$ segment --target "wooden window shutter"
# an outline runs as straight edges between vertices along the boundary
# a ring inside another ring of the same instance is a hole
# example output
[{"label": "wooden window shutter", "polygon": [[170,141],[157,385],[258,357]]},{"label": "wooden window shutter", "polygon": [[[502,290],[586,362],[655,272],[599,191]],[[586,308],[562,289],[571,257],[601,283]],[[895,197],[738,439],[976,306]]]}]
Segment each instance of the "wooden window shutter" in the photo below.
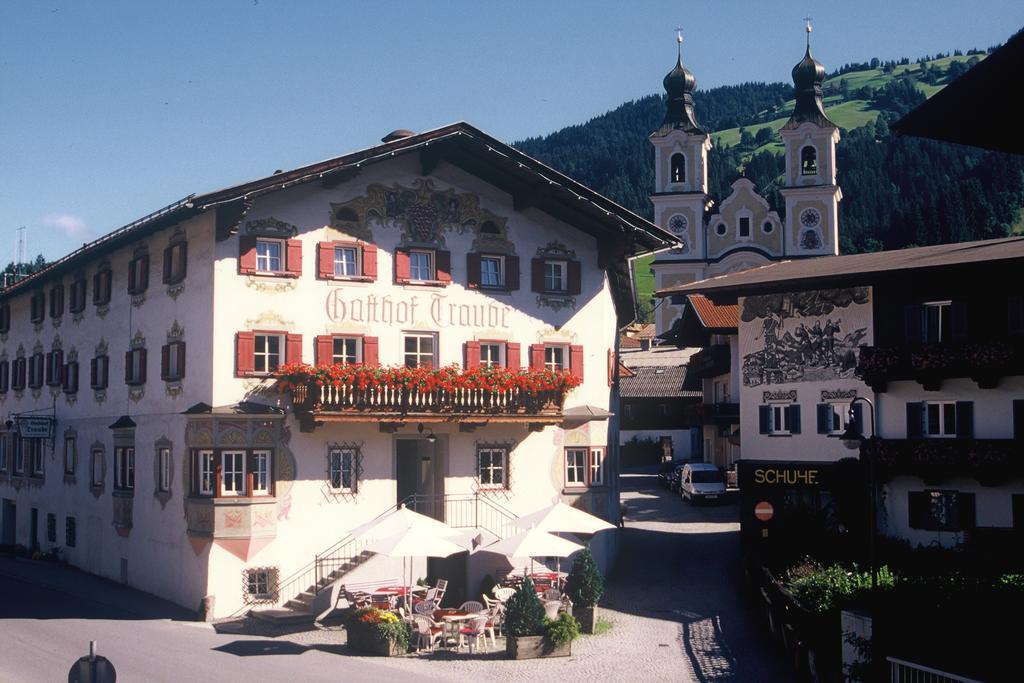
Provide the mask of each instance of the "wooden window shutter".
[{"label": "wooden window shutter", "polygon": [[950,306],[951,320],[951,335],[953,340],[962,342],[967,339],[969,332],[969,308],[967,303],[962,301],[953,301]]},{"label": "wooden window shutter", "polygon": [[131,367],[132,365],[132,351],[127,351],[125,354],[125,383],[132,383]]},{"label": "wooden window shutter", "polygon": [[789,414],[789,430],[791,434],[801,434],[801,408],[800,404],[794,404],[787,407]]},{"label": "wooden window shutter", "polygon": [[178,365],[176,378],[181,379],[185,377],[186,346],[184,341],[176,343]]},{"label": "wooden window shutter", "polygon": [[853,416],[850,424],[856,432],[863,436],[867,436],[864,431],[863,406],[861,403],[856,403],[852,405]]},{"label": "wooden window shutter", "polygon": [[570,360],[569,365],[571,374],[581,380],[584,380],[584,350],[582,345],[570,345]]},{"label": "wooden window shutter", "polygon": [[302,241],[298,239],[286,240],[286,270],[289,276],[297,278],[301,276],[302,270]]},{"label": "wooden window shutter", "polygon": [[322,279],[331,279],[334,275],[334,267],[333,258],[334,247],[332,242],[319,242],[317,245],[317,269],[318,277]]},{"label": "wooden window shutter", "polygon": [[479,289],[482,278],[481,273],[481,256],[477,253],[467,253],[467,287],[471,289]]},{"label": "wooden window shutter", "polygon": [[378,271],[377,266],[378,250],[375,244],[362,244],[362,276],[376,281]]},{"label": "wooden window shutter", "polygon": [[471,369],[478,368],[481,362],[480,345],[480,341],[467,341],[464,345],[465,369]]},{"label": "wooden window shutter", "polygon": [[236,348],[236,376],[245,376],[246,374],[254,372],[254,357],[255,351],[254,336],[254,332],[239,332],[237,335]]},{"label": "wooden window shutter", "polygon": [[244,235],[239,237],[239,274],[253,274],[257,272],[256,255],[257,238],[254,236]]},{"label": "wooden window shutter", "polygon": [[973,409],[973,401],[956,401],[956,434],[957,438],[973,438],[974,434]]},{"label": "wooden window shutter", "polygon": [[451,252],[444,250],[435,250],[436,272],[436,278],[440,283],[449,284],[452,282],[451,270]]},{"label": "wooden window shutter", "polygon": [[137,350],[140,356],[140,374],[138,380],[140,384],[146,382],[147,374],[147,349],[143,348]]},{"label": "wooden window shutter", "polygon": [[531,261],[531,291],[540,293],[544,292],[544,266],[545,260],[542,258],[533,258]]},{"label": "wooden window shutter", "polygon": [[410,259],[408,250],[399,248],[395,250],[394,261],[395,259],[395,269],[394,278],[396,283],[402,284],[409,283],[411,275]]},{"label": "wooden window shutter", "polygon": [[530,370],[544,370],[545,348],[543,344],[534,344],[530,346]]},{"label": "wooden window shutter", "polygon": [[318,335],[315,339],[315,363],[318,365],[330,365],[333,361],[333,336],[329,335]]},{"label": "wooden window shutter", "polygon": [[518,255],[507,255],[505,258],[505,265],[506,269],[505,278],[505,289],[508,291],[516,291],[520,289],[520,263]]},{"label": "wooden window shutter", "polygon": [[906,433],[908,439],[922,438],[923,434],[923,425],[924,405],[919,402],[908,402],[906,405]]},{"label": "wooden window shutter", "polygon": [[567,261],[567,293],[570,295],[578,295],[582,292],[581,283],[582,274],[581,271],[581,262],[577,261]]},{"label": "wooden window shutter", "polygon": [[910,344],[921,343],[923,335],[923,307],[919,304],[908,304],[904,306],[904,319],[905,339],[906,343]]},{"label": "wooden window shutter", "polygon": [[759,405],[758,410],[759,434],[767,434],[771,432],[772,412],[771,406],[767,405]]},{"label": "wooden window shutter", "polygon": [[161,379],[167,381],[170,377],[170,356],[171,348],[169,344],[166,344],[161,347]]},{"label": "wooden window shutter", "polygon": [[363,365],[374,366],[379,365],[379,352],[378,337],[363,337]]},{"label": "wooden window shutter", "polygon": [[98,388],[99,384],[98,379],[98,358],[93,357],[90,361],[90,387],[94,389]]},{"label": "wooden window shutter", "polygon": [[517,370],[521,368],[521,347],[520,343],[512,342],[508,342],[506,349],[506,367],[513,370]]},{"label": "wooden window shutter", "polygon": [[178,272],[174,274],[174,281],[175,283],[183,281],[187,274],[187,268],[188,246],[187,242],[182,242],[177,245],[180,250],[180,268]]},{"label": "wooden window shutter", "polygon": [[138,259],[134,259],[129,262],[128,275],[128,290],[130,294],[138,290],[139,268],[139,264]]},{"label": "wooden window shutter", "polygon": [[831,404],[821,403],[817,405],[816,413],[817,415],[817,434],[827,434],[831,433],[833,410]]},{"label": "wooden window shutter", "polygon": [[173,245],[163,249],[162,270],[162,281],[165,285],[173,281],[172,265],[173,261],[172,251],[175,247]]},{"label": "wooden window shutter", "polygon": [[285,363],[302,362],[302,334],[285,334]]}]

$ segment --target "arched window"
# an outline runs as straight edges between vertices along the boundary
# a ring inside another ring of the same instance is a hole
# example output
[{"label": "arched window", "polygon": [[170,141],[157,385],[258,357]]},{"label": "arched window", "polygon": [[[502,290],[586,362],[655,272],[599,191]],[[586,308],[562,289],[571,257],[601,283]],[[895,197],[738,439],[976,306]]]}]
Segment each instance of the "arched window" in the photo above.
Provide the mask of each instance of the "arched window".
[{"label": "arched window", "polygon": [[685,156],[681,153],[676,153],[672,155],[670,162],[671,169],[670,174],[672,183],[681,183],[686,181],[685,162]]},{"label": "arched window", "polygon": [[801,154],[801,175],[817,175],[818,171],[816,147],[810,145],[802,147]]}]

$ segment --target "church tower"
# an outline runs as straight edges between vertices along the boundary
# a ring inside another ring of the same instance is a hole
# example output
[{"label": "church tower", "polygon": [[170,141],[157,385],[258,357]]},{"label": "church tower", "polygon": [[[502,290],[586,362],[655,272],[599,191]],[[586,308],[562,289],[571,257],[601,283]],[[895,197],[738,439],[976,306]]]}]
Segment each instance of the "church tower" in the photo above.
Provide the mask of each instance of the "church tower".
[{"label": "church tower", "polygon": [[843,195],[836,181],[836,145],[840,138],[839,128],[824,113],[822,86],[825,79],[825,68],[812,57],[809,44],[812,27],[807,21],[807,47],[804,57],[792,70],[795,93],[795,106],[792,116],[780,131],[785,147],[785,180],[780,192],[785,200],[785,254],[790,257],[832,255],[839,254],[838,231],[838,205]]}]

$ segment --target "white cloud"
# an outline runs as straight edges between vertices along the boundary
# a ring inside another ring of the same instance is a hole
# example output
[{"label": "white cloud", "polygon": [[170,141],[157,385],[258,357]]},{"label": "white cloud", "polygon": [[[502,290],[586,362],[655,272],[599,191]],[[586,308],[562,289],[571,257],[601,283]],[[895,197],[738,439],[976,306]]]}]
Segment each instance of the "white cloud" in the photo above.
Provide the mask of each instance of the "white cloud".
[{"label": "white cloud", "polygon": [[43,216],[40,220],[43,227],[56,229],[68,238],[76,240],[84,240],[91,236],[91,231],[84,220],[80,217],[69,213],[50,213]]}]

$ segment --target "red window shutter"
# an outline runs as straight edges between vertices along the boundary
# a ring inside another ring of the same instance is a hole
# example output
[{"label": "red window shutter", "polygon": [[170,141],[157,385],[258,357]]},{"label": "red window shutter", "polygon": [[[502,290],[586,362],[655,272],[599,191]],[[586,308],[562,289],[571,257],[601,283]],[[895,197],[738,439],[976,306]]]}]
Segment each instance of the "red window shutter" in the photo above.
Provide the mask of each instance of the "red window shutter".
[{"label": "red window shutter", "polygon": [[544,370],[545,350],[543,344],[534,344],[530,346],[530,370]]},{"label": "red window shutter", "polygon": [[170,354],[171,349],[169,344],[166,344],[161,347],[161,379],[165,380],[169,379]]},{"label": "red window shutter", "polygon": [[364,365],[371,366],[375,366],[379,364],[378,344],[378,337],[363,337],[363,353],[362,357]]},{"label": "red window shutter", "polygon": [[520,287],[520,264],[519,257],[515,255],[509,255],[505,257],[506,274],[505,272],[505,288],[509,291],[517,291]]},{"label": "red window shutter", "polygon": [[570,371],[572,375],[582,380],[584,377],[584,363],[583,346],[579,345],[570,345]]},{"label": "red window shutter", "polygon": [[436,268],[436,279],[440,282],[447,284],[452,283],[451,270],[451,255],[450,251],[438,250],[435,252]]},{"label": "red window shutter", "polygon": [[172,250],[176,247],[172,246],[166,247],[163,252],[162,281],[165,284],[171,283],[173,279],[172,266]]},{"label": "red window shutter", "polygon": [[364,277],[376,280],[377,276],[377,265],[378,251],[376,245],[370,244],[362,244],[362,274]]},{"label": "red window shutter", "polygon": [[322,279],[329,279],[334,276],[333,255],[333,243],[329,242],[318,242],[317,249],[318,256],[317,260],[318,266],[318,277]]},{"label": "red window shutter", "polygon": [[531,261],[531,291],[542,293],[544,290],[544,266],[545,260],[541,258],[533,258]]},{"label": "red window shutter", "polygon": [[237,334],[236,351],[236,376],[245,376],[246,374],[254,372],[254,359],[255,349],[253,332],[240,332]]},{"label": "red window shutter", "polygon": [[186,346],[185,342],[180,342],[177,344],[178,364],[178,371],[177,378],[180,379],[185,377]]},{"label": "red window shutter", "polygon": [[285,353],[285,363],[302,362],[302,334],[286,334]]},{"label": "red window shutter", "polygon": [[568,281],[568,295],[578,295],[582,292],[581,285],[581,262],[577,261],[567,261]]},{"label": "red window shutter", "polygon": [[479,368],[481,360],[480,355],[480,341],[467,341],[464,346],[465,368],[468,369]]},{"label": "red window shutter", "polygon": [[332,363],[333,355],[333,337],[330,335],[318,335],[315,339],[315,363],[318,365],[328,365]]},{"label": "red window shutter", "polygon": [[521,368],[521,347],[519,343],[509,342],[506,349],[506,367],[513,370],[517,370]]},{"label": "red window shutter", "polygon": [[481,280],[481,258],[479,253],[467,253],[467,287],[471,289],[475,289],[479,288]]},{"label": "red window shutter", "polygon": [[410,272],[411,271],[409,253],[407,249],[395,249],[395,282],[401,284],[408,283],[411,277]]},{"label": "red window shutter", "polygon": [[256,252],[257,240],[255,236],[240,236],[239,241],[239,274],[252,274],[257,272],[256,263]]},{"label": "red window shutter", "polygon": [[295,239],[286,241],[286,270],[289,276],[297,278],[301,276],[302,270],[302,244],[301,240]]}]

